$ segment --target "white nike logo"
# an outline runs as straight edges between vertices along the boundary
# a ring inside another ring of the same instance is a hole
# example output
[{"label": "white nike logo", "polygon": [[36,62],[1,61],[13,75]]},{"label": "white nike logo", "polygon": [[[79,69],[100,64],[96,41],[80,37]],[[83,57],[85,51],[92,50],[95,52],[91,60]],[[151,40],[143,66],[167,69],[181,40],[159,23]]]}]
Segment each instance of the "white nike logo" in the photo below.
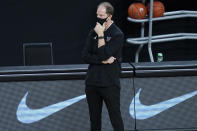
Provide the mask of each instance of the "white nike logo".
[{"label": "white nike logo", "polygon": [[20,122],[25,123],[33,123],[37,121],[41,120],[59,111],[77,102],[85,98],[86,96],[87,95],[82,95],[71,99],[54,104],[46,107],[44,107],[40,109],[31,109],[27,106],[26,102],[26,98],[28,94],[28,92],[27,92],[22,99],[18,106],[17,113],[16,111],[17,118]]},{"label": "white nike logo", "polygon": [[[150,118],[170,108],[190,98],[196,95],[197,95],[197,91],[192,92],[175,98],[168,100],[152,105],[143,105],[140,101],[139,97],[141,90],[140,88],[139,90],[135,97],[132,101],[129,108],[130,114],[134,119],[142,120]],[[134,109],[134,105],[135,104],[135,112]],[[135,103],[134,103],[134,99],[135,99]]]}]

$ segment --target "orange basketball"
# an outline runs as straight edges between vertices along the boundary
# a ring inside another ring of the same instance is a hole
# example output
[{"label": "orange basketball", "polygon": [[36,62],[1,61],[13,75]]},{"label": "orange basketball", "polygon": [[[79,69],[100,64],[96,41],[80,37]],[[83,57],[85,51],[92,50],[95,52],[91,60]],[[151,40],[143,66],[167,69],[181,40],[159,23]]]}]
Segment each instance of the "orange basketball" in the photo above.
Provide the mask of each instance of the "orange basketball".
[{"label": "orange basketball", "polygon": [[144,4],[140,3],[133,3],[129,6],[128,11],[128,15],[132,18],[137,19],[141,19],[145,18],[145,17],[147,14],[146,6]]},{"label": "orange basketball", "polygon": [[[153,4],[153,17],[160,17],[164,15],[165,9],[164,4],[162,2],[158,1],[154,1]],[[148,12],[149,14],[150,6],[150,2],[147,7]]]}]

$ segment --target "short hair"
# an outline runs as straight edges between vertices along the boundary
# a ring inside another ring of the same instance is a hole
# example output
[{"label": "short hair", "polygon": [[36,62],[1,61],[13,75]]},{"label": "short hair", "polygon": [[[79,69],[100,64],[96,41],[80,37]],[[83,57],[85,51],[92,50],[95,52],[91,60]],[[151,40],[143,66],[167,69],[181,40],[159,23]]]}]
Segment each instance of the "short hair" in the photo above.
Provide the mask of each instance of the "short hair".
[{"label": "short hair", "polygon": [[107,2],[103,2],[99,4],[97,8],[101,6],[105,7],[106,9],[106,13],[112,15],[114,14],[114,8],[111,3]]}]

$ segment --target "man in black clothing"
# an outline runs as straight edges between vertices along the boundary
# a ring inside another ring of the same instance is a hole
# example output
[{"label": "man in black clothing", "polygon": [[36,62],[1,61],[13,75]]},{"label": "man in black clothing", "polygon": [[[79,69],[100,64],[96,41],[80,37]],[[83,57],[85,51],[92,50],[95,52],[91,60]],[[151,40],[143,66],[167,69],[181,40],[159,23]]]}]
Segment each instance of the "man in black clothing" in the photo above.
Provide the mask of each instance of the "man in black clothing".
[{"label": "man in black clothing", "polygon": [[101,131],[101,118],[103,102],[104,101],[106,105],[114,131],[124,131],[124,127],[121,115],[120,108],[120,82],[119,77],[120,79],[121,65],[121,55],[122,47],[124,40],[124,35],[121,30],[117,27],[111,19],[114,11],[113,7],[109,2],[104,2],[99,4],[97,10],[97,22],[95,28],[91,30],[88,36],[87,41],[82,53],[82,57],[85,62],[89,64],[88,70],[85,82],[86,86],[85,93],[86,91],[86,96],[89,108],[90,119],[91,125],[91,131]]}]

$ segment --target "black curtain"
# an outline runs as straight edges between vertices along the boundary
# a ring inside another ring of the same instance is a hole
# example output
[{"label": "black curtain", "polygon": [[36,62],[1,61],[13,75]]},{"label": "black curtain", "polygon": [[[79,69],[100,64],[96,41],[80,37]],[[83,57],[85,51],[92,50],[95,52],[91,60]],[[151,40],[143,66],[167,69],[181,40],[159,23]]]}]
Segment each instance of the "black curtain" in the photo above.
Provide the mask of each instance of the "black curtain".
[{"label": "black curtain", "polygon": [[[65,1],[29,0],[28,1],[24,0],[16,1],[18,0],[2,0],[0,4],[0,66],[18,66],[23,65],[23,43],[41,43],[52,42],[53,46],[54,64],[80,64],[84,62],[81,59],[81,51],[84,45],[89,30],[94,27],[96,20],[96,6],[103,0],[95,0],[77,1],[79,0]],[[164,52],[164,60],[187,60],[196,59],[197,55],[195,50],[197,46],[195,41],[179,41],[165,44],[154,44],[153,49],[154,53],[160,51]],[[108,0],[115,8],[115,14],[113,18],[115,22],[122,30],[125,34],[125,39],[131,37],[140,37],[140,24],[128,22],[126,18],[128,16],[127,12],[128,6],[137,0]],[[169,21],[155,22],[153,25],[153,34],[159,34],[181,32],[197,32],[196,23],[196,19],[178,19]],[[190,0],[187,4],[185,1],[172,0],[174,1],[166,0],[160,0],[165,4],[166,11],[181,10],[181,9],[196,10],[194,0]],[[138,47],[129,45],[125,42],[123,50],[123,62],[134,61],[134,55],[137,48]],[[146,47],[144,48],[139,58],[143,61],[149,61]],[[148,26],[146,23],[146,35],[148,30]]]}]

